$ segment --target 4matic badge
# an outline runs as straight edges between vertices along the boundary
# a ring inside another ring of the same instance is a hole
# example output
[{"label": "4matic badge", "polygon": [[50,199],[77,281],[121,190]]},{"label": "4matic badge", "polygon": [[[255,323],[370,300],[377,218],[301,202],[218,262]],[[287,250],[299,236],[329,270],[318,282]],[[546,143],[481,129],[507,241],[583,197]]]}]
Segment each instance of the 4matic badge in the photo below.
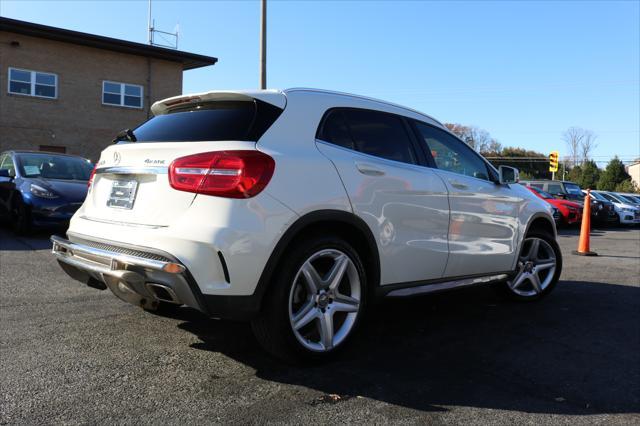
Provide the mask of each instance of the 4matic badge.
[{"label": "4matic badge", "polygon": [[153,159],[145,159],[145,164],[152,165],[160,165],[165,164],[165,160]]}]

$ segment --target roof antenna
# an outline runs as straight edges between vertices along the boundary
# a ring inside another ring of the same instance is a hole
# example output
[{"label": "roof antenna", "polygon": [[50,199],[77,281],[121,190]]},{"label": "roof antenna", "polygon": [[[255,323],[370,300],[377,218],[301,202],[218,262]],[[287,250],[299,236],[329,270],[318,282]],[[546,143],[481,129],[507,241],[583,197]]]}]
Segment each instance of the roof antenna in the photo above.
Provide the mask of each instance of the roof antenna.
[{"label": "roof antenna", "polygon": [[[174,33],[162,31],[155,28],[155,21],[152,17],[152,0],[148,0],[148,41],[149,45],[163,47],[173,49],[178,49],[178,44],[179,28],[177,24]],[[158,36],[159,40],[155,37]]]}]

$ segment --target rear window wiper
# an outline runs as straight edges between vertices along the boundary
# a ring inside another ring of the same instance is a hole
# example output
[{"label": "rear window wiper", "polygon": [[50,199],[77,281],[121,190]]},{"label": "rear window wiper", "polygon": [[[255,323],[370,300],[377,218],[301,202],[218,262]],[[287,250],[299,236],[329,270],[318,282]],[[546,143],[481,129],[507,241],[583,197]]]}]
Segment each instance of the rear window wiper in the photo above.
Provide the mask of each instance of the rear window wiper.
[{"label": "rear window wiper", "polygon": [[112,143],[116,143],[120,141],[124,141],[135,142],[138,140],[131,129],[125,129],[121,131],[120,131],[112,141]]}]

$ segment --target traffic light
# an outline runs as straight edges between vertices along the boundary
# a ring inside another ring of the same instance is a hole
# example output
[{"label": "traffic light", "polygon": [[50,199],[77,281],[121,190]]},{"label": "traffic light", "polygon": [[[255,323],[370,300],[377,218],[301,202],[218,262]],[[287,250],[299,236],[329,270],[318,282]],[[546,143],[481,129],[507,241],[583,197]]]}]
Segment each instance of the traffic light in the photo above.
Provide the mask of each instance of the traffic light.
[{"label": "traffic light", "polygon": [[557,151],[553,151],[549,156],[549,171],[552,172],[556,172],[558,171],[559,159],[559,154]]}]

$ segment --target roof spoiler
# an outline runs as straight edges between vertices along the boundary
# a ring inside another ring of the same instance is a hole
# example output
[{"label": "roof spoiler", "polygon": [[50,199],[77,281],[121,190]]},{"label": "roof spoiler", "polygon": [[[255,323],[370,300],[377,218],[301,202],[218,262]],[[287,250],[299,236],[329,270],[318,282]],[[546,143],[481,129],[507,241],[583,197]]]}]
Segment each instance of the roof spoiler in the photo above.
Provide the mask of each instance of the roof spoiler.
[{"label": "roof spoiler", "polygon": [[155,115],[160,115],[165,114],[173,108],[177,106],[184,106],[193,103],[224,101],[249,101],[256,99],[284,109],[286,105],[286,97],[283,92],[275,90],[263,90],[259,91],[215,91],[193,94],[176,96],[155,102],[151,108],[151,112]]}]

